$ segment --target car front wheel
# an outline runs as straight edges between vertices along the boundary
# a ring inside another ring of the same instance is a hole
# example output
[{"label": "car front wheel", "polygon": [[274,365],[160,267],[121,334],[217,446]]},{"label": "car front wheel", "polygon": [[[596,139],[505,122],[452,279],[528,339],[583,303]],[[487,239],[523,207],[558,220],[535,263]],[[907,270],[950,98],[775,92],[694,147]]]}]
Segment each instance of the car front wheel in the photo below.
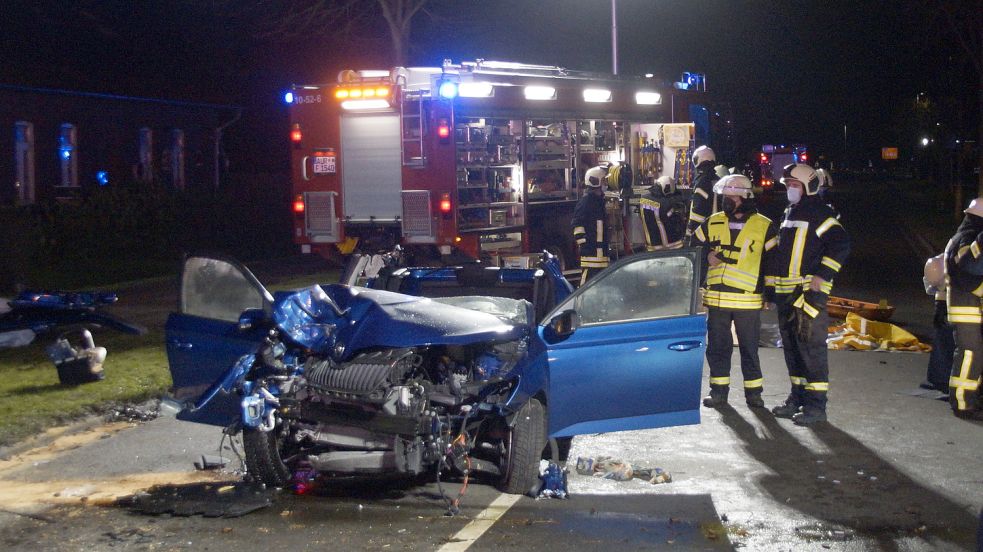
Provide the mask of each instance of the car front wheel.
[{"label": "car front wheel", "polygon": [[291,471],[284,461],[284,445],[286,434],[286,430],[282,424],[278,424],[273,430],[266,432],[253,428],[243,428],[243,444],[247,471],[258,481],[272,487],[284,487],[291,481],[292,475]]},{"label": "car front wheel", "polygon": [[500,491],[511,494],[527,494],[539,484],[539,463],[546,441],[546,427],[545,408],[537,399],[530,399],[521,409],[506,439],[506,446],[504,462],[503,477],[500,483]]}]

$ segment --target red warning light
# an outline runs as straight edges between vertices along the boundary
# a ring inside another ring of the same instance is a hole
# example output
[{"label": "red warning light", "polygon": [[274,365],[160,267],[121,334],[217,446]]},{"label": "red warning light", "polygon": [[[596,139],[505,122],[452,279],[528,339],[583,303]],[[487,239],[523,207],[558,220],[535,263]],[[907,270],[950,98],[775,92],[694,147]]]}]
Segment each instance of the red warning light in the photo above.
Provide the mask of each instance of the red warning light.
[{"label": "red warning light", "polygon": [[451,212],[452,207],[451,203],[450,194],[444,193],[441,197],[439,205],[439,209],[442,213],[446,214]]},{"label": "red warning light", "polygon": [[451,130],[447,119],[440,119],[438,123],[437,130],[437,135],[441,143],[444,144],[449,143],[449,139],[451,134]]},{"label": "red warning light", "polygon": [[305,205],[304,200],[302,195],[297,195],[293,203],[293,212],[299,214],[305,212]]},{"label": "red warning light", "polygon": [[802,162],[806,162],[808,160],[808,156],[807,153],[803,152],[801,155],[801,160]]},{"label": "red warning light", "polygon": [[297,143],[301,142],[302,138],[302,132],[299,124],[294,124],[294,125],[290,133],[290,138],[292,142]]}]

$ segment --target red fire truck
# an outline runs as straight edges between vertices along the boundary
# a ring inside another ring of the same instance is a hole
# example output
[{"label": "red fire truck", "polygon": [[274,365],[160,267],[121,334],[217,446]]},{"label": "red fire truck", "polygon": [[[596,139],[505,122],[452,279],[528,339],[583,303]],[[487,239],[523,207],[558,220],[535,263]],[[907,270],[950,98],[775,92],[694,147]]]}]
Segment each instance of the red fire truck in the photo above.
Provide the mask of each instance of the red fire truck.
[{"label": "red fire truck", "polygon": [[800,144],[795,144],[788,146],[784,145],[763,145],[759,154],[760,178],[759,185],[766,190],[772,188],[775,182],[779,182],[782,177],[785,166],[795,163],[808,163],[810,158],[807,147]]},{"label": "red fire truck", "polygon": [[630,165],[638,186],[663,174],[673,175],[680,157],[686,160],[681,171],[686,171],[695,133],[686,119],[690,102],[701,93],[681,86],[661,85],[651,78],[620,78],[545,66],[479,60],[455,64],[445,61],[442,67],[395,68],[389,71],[342,70],[335,85],[295,86],[284,96],[290,105],[294,239],[304,252],[333,258],[357,249],[384,249],[396,243],[435,256],[461,255],[497,258],[551,249],[571,266],[576,258],[569,222],[582,189],[579,175],[592,166],[605,163]]}]

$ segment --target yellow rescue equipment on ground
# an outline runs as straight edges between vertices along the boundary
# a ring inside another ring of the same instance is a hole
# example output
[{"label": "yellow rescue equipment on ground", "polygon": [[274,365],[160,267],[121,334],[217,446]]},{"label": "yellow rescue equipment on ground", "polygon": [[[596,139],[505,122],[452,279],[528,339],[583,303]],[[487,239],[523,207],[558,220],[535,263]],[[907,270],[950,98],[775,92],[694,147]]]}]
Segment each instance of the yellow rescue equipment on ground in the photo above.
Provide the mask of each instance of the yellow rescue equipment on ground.
[{"label": "yellow rescue equipment on ground", "polygon": [[895,325],[885,322],[869,320],[851,312],[847,314],[845,322],[829,328],[829,336],[827,340],[828,348],[836,350],[895,351],[926,352],[931,351],[931,346],[920,342],[914,335]]}]

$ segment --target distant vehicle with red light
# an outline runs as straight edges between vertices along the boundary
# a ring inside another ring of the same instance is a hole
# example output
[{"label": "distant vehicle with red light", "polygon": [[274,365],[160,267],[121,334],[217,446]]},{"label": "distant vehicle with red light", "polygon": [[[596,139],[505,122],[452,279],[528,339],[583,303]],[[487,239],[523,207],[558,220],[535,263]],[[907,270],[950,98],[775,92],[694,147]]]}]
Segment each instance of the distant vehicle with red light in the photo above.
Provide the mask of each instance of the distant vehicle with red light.
[{"label": "distant vehicle with red light", "polygon": [[[412,255],[449,260],[465,257],[520,262],[524,254],[548,250],[571,266],[577,256],[568,222],[582,191],[581,177],[588,168],[604,163],[628,165],[638,174],[643,148],[656,140],[682,140],[685,148],[697,136],[688,120],[689,105],[704,94],[700,89],[686,89],[649,78],[629,78],[574,71],[557,67],[480,60],[432,67],[341,71],[335,84],[293,86],[284,98],[289,105],[292,154],[293,238],[303,252],[334,258],[357,250],[371,252],[401,244]],[[659,174],[673,175],[676,166],[669,160]]]},{"label": "distant vehicle with red light", "polygon": [[807,146],[799,144],[788,146],[784,145],[763,145],[761,150],[758,154],[759,168],[759,184],[763,190],[770,190],[782,178],[784,167],[794,163],[810,163],[810,156]]}]

